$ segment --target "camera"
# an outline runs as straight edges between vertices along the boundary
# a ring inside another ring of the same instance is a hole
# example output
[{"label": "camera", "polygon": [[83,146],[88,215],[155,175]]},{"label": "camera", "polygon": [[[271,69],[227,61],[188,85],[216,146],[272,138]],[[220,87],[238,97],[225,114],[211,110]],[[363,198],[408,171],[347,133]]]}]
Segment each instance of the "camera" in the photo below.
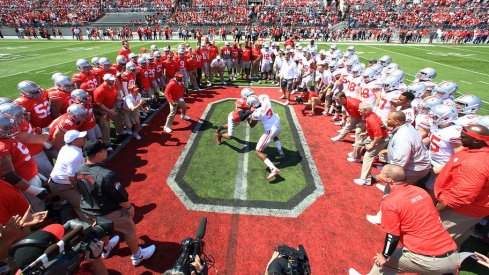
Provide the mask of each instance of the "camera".
[{"label": "camera", "polygon": [[[97,217],[95,226],[78,220],[70,220],[63,225],[65,234],[60,241],[48,242],[35,238],[34,233],[13,245],[10,250],[10,254],[14,259],[15,264],[22,270],[22,274],[41,274],[45,275],[58,274],[75,274],[79,268],[85,252],[91,253],[89,247],[93,242],[97,242],[105,236],[112,234],[113,228],[113,221],[101,217]],[[32,262],[25,262],[30,259]]]},{"label": "camera", "polygon": [[299,245],[297,249],[288,246],[283,244],[274,249],[279,253],[279,257],[287,258],[287,273],[285,274],[292,275],[310,275],[311,273],[309,261],[308,257],[303,245]]},{"label": "camera", "polygon": [[[193,269],[192,264],[197,255],[201,255],[203,253],[202,244],[202,240],[205,234],[206,226],[207,222],[207,218],[203,217],[200,222],[197,231],[195,239],[190,237],[185,239],[181,241],[181,247],[179,256],[171,270],[164,271],[163,275],[168,275],[179,274],[190,275]],[[201,274],[208,275],[208,268],[206,264],[204,259],[201,259],[204,270],[199,273]]]},{"label": "camera", "polygon": [[297,104],[304,104],[304,98],[300,96],[295,96],[295,99],[294,99]]}]

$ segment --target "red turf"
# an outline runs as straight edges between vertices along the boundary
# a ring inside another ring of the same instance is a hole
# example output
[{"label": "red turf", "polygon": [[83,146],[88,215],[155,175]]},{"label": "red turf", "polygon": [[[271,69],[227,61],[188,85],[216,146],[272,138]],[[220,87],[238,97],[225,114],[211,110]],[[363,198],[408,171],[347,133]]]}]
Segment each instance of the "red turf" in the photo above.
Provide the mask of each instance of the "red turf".
[{"label": "red turf", "polygon": [[[201,217],[207,215],[208,221],[205,242],[205,252],[214,256],[219,274],[262,274],[275,246],[285,243],[291,246],[304,245],[309,255],[313,274],[347,274],[349,268],[353,267],[364,274],[370,270],[373,255],[382,249],[383,234],[380,227],[367,222],[364,215],[376,213],[382,194],[374,187],[357,186],[353,182],[360,172],[361,164],[346,162],[346,154],[352,150],[351,143],[341,142],[333,144],[329,139],[337,134],[338,127],[323,116],[303,116],[300,111],[302,106],[292,105],[297,114],[325,188],[325,194],[297,218],[284,218],[199,212],[187,210],[166,184],[166,180],[203,111],[209,102],[228,97],[239,97],[240,88],[214,88],[195,96],[189,103],[188,115],[193,119],[188,123],[177,116],[171,135],[163,131],[163,124],[168,112],[168,107],[160,114],[141,133],[142,141],[133,140],[110,164],[118,173],[122,181],[127,184],[130,199],[136,206],[137,232],[142,244],[156,244],[156,254],[139,267],[133,267],[130,262],[130,252],[125,243],[121,243],[111,258],[105,261],[111,272],[124,274],[161,273],[171,267],[178,255],[181,239],[193,236]],[[253,88],[257,94],[265,93],[275,100],[281,95],[276,88]],[[216,274],[214,269],[209,274]]]}]

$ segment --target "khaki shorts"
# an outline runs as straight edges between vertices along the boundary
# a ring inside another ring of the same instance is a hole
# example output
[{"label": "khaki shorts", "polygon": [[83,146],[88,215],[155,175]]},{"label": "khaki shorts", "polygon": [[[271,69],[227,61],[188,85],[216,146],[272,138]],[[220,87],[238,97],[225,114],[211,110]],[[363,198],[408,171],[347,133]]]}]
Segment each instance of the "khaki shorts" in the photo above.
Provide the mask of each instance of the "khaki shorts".
[{"label": "khaki shorts", "polygon": [[[102,217],[110,220],[113,222],[114,230],[121,233],[125,236],[127,235],[134,234],[135,230],[135,225],[133,220],[127,212],[127,210],[123,208],[120,209],[105,215],[101,216]],[[98,216],[94,216],[90,215],[87,214],[88,218],[92,221],[90,222],[95,222]]]}]

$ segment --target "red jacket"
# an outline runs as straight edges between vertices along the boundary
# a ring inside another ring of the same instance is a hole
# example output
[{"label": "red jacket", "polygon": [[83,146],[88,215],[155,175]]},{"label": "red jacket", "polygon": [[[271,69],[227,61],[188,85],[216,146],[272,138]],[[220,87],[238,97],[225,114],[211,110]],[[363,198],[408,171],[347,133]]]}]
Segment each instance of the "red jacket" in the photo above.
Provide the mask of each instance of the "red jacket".
[{"label": "red jacket", "polygon": [[349,115],[353,118],[359,119],[363,118],[362,117],[359,112],[359,106],[361,102],[359,99],[346,96],[346,103],[344,106]]},{"label": "red jacket", "polygon": [[165,89],[164,93],[166,98],[170,104],[174,104],[174,101],[178,101],[179,99],[184,97],[184,87],[182,83],[177,82],[175,78],[174,78],[169,81],[169,82]]},{"label": "red jacket", "polygon": [[471,149],[465,148],[452,156],[439,175],[435,183],[435,192],[436,198],[456,212],[465,216],[478,217],[484,217],[489,215],[489,147],[485,147],[480,149]]}]

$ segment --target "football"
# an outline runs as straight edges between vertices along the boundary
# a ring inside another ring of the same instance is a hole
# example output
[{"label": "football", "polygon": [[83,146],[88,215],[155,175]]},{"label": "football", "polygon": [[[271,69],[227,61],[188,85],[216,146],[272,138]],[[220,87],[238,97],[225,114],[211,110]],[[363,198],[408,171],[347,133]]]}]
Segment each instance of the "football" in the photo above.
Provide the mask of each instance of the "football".
[{"label": "football", "polygon": [[255,125],[259,122],[256,120],[254,120],[250,118],[248,118],[248,123],[250,126],[251,127],[257,126]]}]

